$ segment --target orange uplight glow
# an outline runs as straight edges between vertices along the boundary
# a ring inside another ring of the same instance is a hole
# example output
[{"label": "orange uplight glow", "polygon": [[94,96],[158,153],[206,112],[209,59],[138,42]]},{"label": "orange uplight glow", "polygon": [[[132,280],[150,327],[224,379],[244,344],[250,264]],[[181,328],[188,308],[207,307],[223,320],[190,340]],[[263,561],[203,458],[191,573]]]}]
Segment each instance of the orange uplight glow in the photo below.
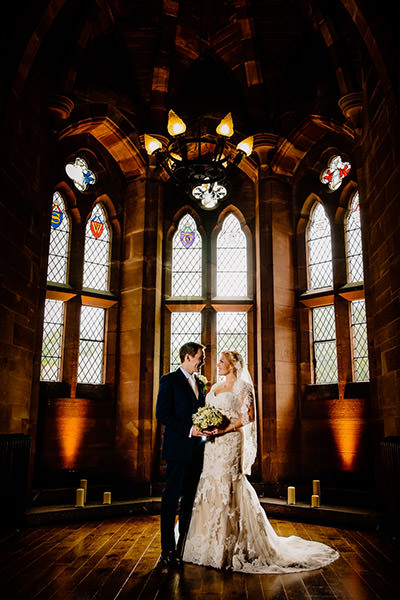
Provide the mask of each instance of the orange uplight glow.
[{"label": "orange uplight glow", "polygon": [[56,420],[58,435],[58,440],[60,447],[61,453],[62,468],[66,469],[70,469],[77,466],[77,460],[82,444],[85,425],[89,406],[85,400],[79,399],[66,399],[57,403],[56,412]]},{"label": "orange uplight glow", "polygon": [[338,406],[334,407],[329,411],[330,423],[342,466],[344,471],[352,471],[357,457],[359,447],[365,424],[364,404],[362,400],[356,400],[346,399],[340,402]]}]

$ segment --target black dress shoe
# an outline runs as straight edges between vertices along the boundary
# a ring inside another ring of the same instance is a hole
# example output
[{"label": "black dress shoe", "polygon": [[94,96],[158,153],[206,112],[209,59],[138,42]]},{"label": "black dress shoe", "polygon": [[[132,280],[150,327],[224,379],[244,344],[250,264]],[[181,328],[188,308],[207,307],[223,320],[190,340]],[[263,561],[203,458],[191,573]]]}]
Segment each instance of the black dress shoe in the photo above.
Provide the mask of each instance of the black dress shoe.
[{"label": "black dress shoe", "polygon": [[177,561],[176,552],[173,550],[169,550],[171,551],[163,552],[161,553],[160,558],[161,563],[165,566],[175,566],[177,565]]},{"label": "black dress shoe", "polygon": [[182,556],[178,556],[177,554],[176,559],[176,566],[180,568],[184,567],[183,566],[183,561]]}]

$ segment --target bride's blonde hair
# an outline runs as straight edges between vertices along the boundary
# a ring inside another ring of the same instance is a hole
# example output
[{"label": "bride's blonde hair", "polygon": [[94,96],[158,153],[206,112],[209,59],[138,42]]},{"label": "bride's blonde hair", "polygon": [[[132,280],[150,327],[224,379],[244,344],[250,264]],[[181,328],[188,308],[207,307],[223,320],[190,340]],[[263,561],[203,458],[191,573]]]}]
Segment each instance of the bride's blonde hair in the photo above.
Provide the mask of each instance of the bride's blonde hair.
[{"label": "bride's blonde hair", "polygon": [[221,352],[227,360],[231,368],[231,370],[236,377],[238,368],[242,369],[244,365],[244,361],[242,355],[238,352],[235,350],[231,350],[233,351],[223,351]]}]

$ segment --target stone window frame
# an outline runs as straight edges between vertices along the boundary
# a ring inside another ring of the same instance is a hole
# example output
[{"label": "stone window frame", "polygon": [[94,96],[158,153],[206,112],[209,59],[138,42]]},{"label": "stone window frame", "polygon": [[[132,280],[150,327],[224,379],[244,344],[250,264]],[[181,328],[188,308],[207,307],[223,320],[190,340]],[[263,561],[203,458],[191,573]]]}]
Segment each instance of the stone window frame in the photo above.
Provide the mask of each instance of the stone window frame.
[{"label": "stone window frame", "polygon": [[[304,203],[298,220],[296,235],[298,278],[298,298],[300,341],[299,345],[300,363],[300,380],[301,386],[332,385],[330,384],[315,384],[315,369],[313,353],[312,324],[312,308],[320,306],[334,305],[335,311],[336,341],[337,354],[338,376],[337,384],[342,385],[366,382],[356,382],[351,321],[351,302],[355,300],[365,300],[364,282],[349,283],[346,244],[346,221],[354,194],[358,191],[360,196],[361,230],[363,239],[365,239],[365,229],[362,225],[363,217],[363,210],[361,194],[355,181],[351,180],[341,188],[340,196],[336,196],[336,201],[332,202],[327,193],[319,195],[313,192],[309,194]],[[316,202],[322,202],[331,224],[333,284],[328,287],[315,290],[308,290],[307,233],[307,228],[310,216]],[[366,243],[363,247],[365,253]]]},{"label": "stone window frame", "polygon": [[[119,268],[121,229],[114,204],[106,193],[84,202],[66,182],[62,181],[55,188],[63,197],[66,210],[71,224],[67,284],[59,284],[46,281],[46,299],[60,300],[64,302],[64,329],[61,365],[60,381],[56,382],[40,381],[41,385],[46,387],[50,395],[67,395],[79,397],[84,396],[102,397],[108,388],[116,384],[116,368],[118,315],[119,305]],[[84,241],[87,221],[90,217],[93,207],[100,202],[106,214],[111,236],[111,254],[108,292],[83,288]],[[103,379],[102,384],[77,383],[80,334],[80,313],[82,305],[105,308],[105,323]]]},{"label": "stone window frame", "polygon": [[[217,319],[217,312],[247,312],[248,316],[247,325],[247,342],[248,364],[254,365],[254,313],[256,309],[254,271],[254,236],[249,227],[244,216],[238,208],[231,205],[214,212],[216,216],[215,223],[207,232],[202,223],[200,215],[193,207],[187,205],[180,208],[174,216],[166,237],[164,268],[163,329],[163,349],[162,366],[163,372],[169,372],[170,356],[171,315],[174,312],[201,312],[202,317],[201,336],[201,343],[206,346],[206,364],[203,370],[210,381],[217,381],[217,333],[216,329]],[[217,239],[222,227],[222,223],[229,214],[233,214],[239,221],[247,240],[248,296],[241,298],[218,298],[216,291],[216,273]],[[202,238],[202,296],[190,298],[171,297],[172,263],[172,240],[180,220],[187,212],[195,219],[198,231]]]}]

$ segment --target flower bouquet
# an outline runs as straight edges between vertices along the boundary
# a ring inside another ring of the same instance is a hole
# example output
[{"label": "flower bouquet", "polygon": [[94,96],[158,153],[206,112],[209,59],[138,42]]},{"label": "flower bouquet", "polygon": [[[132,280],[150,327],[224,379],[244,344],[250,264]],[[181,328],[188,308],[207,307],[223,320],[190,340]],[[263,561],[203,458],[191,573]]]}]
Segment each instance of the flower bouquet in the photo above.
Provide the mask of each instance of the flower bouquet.
[{"label": "flower bouquet", "polygon": [[201,430],[213,429],[221,426],[224,420],[224,416],[219,410],[212,406],[205,406],[199,408],[197,412],[192,415],[193,424]]}]

